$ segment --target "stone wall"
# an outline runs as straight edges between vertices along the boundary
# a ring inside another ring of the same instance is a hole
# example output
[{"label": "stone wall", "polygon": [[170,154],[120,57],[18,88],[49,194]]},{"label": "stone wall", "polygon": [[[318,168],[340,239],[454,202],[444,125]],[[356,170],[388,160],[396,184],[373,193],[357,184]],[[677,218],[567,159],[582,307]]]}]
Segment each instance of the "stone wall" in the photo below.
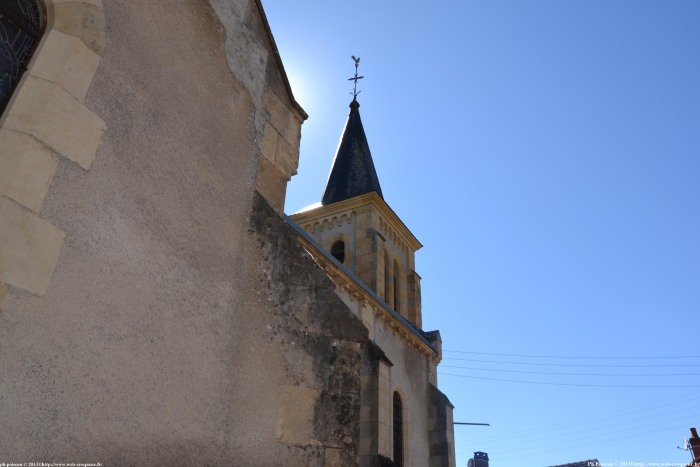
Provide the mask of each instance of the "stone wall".
[{"label": "stone wall", "polygon": [[45,33],[28,67],[0,120],[0,308],[12,286],[43,295],[46,291],[64,241],[65,232],[39,215],[59,161],[69,161],[89,170],[105,127],[104,121],[85,105],[85,98],[103,52],[105,36],[105,22],[101,1],[90,2],[47,1],[47,23]]},{"label": "stone wall", "polygon": [[[216,152],[248,153],[248,168],[241,168],[238,181],[258,190],[281,214],[288,180],[296,173],[299,153],[300,126],[307,115],[294,100],[259,1],[211,0],[211,6],[202,0],[182,8],[156,3],[112,7],[107,1],[107,18],[102,0],[37,0],[46,3],[47,28],[28,67],[0,121],[0,216],[0,272],[0,307],[11,286],[44,295],[63,245],[65,232],[41,216],[42,205],[60,161],[71,161],[85,170],[90,170],[107,125],[124,126],[120,120],[135,117],[129,124],[129,134],[142,139],[120,142],[128,150],[164,152],[176,144],[194,155],[211,150],[211,140],[220,144]],[[112,89],[98,88],[92,82],[104,54],[108,54],[100,76],[108,75]],[[226,125],[232,126],[227,139],[210,138],[207,143],[194,146],[194,142],[216,133],[222,137]],[[238,95],[245,96],[247,109],[240,105]],[[150,141],[144,141],[141,135],[150,135]]]},{"label": "stone wall", "polygon": [[[338,296],[367,329],[372,343],[371,357],[364,357],[364,363],[361,368],[362,410],[360,420],[361,443],[360,448],[360,466],[391,465],[386,463],[393,455],[393,395],[396,391],[401,397],[403,408],[404,465],[408,467],[428,465],[444,458],[442,454],[433,454],[430,440],[441,433],[436,423],[445,430],[449,422],[435,412],[436,408],[433,393],[437,364],[440,358],[440,341],[438,332],[420,333],[410,323],[388,308],[380,298],[350,272],[331,259],[330,254],[299,226],[290,221],[300,235],[299,241],[313,256],[316,261],[335,284]],[[453,444],[448,444],[443,447],[449,449],[454,460]],[[442,414],[448,413],[443,407]]]},{"label": "stone wall", "polygon": [[[297,243],[294,234],[279,216],[286,180],[295,171],[302,112],[287,94],[283,73],[258,3],[248,0],[167,2],[48,0],[49,29],[0,124],[0,163],[8,175],[0,181],[0,298],[4,298],[0,314],[0,454],[14,462],[102,462],[108,465],[356,465],[359,440],[360,352],[368,332],[334,294],[335,287]],[[32,101],[43,88],[59,95],[39,105]],[[54,54],[59,46],[78,51],[58,64]],[[60,73],[77,70],[91,75],[77,83]],[[23,191],[21,180],[31,180],[37,188]]]},{"label": "stone wall", "polygon": [[[360,437],[361,370],[363,363],[364,347],[369,339],[367,330],[335,293],[335,286],[299,244],[295,232],[258,197],[254,206],[252,221],[253,247],[260,257],[249,275],[251,288],[257,289],[255,303],[245,308],[258,311],[250,319],[258,325],[244,334],[257,335],[262,331],[266,338],[257,344],[267,360],[276,353],[283,357],[269,367],[278,369],[273,384],[283,389],[279,403],[269,407],[277,411],[276,438],[287,446],[290,453],[306,454],[310,465],[355,465],[358,461]],[[251,253],[248,258],[253,262],[255,255]]]}]

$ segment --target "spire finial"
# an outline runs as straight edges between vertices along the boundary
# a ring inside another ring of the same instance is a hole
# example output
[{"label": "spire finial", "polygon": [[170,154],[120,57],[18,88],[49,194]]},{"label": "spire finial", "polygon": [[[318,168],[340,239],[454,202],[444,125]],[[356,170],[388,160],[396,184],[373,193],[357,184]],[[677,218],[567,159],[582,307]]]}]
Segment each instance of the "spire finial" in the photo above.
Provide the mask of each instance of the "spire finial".
[{"label": "spire finial", "polygon": [[354,60],[355,64],[355,73],[354,77],[348,78],[349,81],[354,81],[353,97],[353,101],[355,101],[357,97],[357,95],[362,91],[357,91],[357,81],[364,78],[364,76],[358,76],[358,68],[360,60],[360,57],[356,57],[353,55],[350,57]]}]

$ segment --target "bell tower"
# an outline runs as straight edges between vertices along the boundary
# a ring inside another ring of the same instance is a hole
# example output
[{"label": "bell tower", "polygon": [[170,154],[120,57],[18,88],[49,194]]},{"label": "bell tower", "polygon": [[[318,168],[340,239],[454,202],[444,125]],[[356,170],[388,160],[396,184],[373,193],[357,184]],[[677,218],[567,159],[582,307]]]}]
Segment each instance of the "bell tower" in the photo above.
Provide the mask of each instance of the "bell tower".
[{"label": "bell tower", "polygon": [[355,85],[350,111],[332,166],[320,205],[289,216],[309,234],[340,263],[373,291],[391,308],[417,326],[421,327],[420,277],[415,271],[415,252],[422,247],[420,243],[384,200],[379,181],[360,116],[356,85],[358,79],[357,72],[358,59],[353,58],[356,62]]}]

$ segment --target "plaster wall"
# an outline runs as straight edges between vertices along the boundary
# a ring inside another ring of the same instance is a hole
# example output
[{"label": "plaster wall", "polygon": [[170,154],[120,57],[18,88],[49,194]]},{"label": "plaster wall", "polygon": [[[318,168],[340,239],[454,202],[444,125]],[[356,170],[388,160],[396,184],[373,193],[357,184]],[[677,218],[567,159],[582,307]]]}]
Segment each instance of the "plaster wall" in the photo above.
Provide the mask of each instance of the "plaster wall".
[{"label": "plaster wall", "polygon": [[[358,377],[357,355],[367,332],[350,313],[336,326],[321,311],[345,309],[334,293],[334,286],[298,246],[277,213],[285,182],[295,169],[301,113],[284,99],[281,76],[255,2],[246,0],[169,2],[77,1],[48,2],[53,25],[72,25],[68,10],[89,10],[98,15],[80,40],[89,45],[93,36],[102,37],[94,78],[79,105],[100,127],[62,122],[74,131],[56,144],[94,144],[88,159],[69,157],[6,124],[43,116],[41,107],[24,113],[20,120],[11,104],[1,129],[20,134],[17,147],[40,151],[50,174],[40,177],[45,195],[3,199],[1,207],[17,217],[2,216],[0,243],[6,250],[27,241],[22,218],[30,216],[55,238],[54,257],[36,288],[1,284],[0,357],[0,451],[5,458],[20,462],[101,462],[112,465],[353,465],[357,455]],[[36,274],[29,249],[23,253],[28,275]],[[285,274],[293,265],[300,274],[294,283]]]}]

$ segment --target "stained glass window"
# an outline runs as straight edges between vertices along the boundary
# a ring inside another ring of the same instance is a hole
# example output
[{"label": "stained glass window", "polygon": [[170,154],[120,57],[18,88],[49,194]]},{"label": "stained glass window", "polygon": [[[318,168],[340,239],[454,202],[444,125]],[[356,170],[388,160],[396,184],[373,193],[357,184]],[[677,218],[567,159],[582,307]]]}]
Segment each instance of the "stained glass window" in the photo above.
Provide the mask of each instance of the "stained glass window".
[{"label": "stained glass window", "polygon": [[0,5],[0,116],[4,111],[12,94],[27,66],[44,30],[46,20],[45,7],[39,0],[1,0]]}]

